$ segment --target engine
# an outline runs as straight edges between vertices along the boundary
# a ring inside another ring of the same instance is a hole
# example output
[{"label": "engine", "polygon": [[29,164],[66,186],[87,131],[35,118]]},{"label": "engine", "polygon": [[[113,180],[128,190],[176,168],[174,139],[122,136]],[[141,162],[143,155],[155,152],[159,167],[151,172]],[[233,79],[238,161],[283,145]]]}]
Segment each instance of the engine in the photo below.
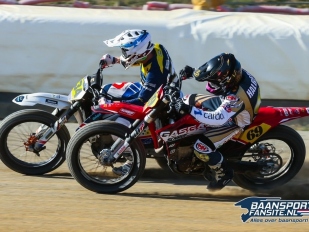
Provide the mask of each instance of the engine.
[{"label": "engine", "polygon": [[171,153],[169,161],[170,165],[170,166],[174,172],[189,174],[201,174],[204,172],[205,168],[205,164],[194,155],[192,145],[188,145],[190,146],[181,146],[175,149],[171,149]]}]

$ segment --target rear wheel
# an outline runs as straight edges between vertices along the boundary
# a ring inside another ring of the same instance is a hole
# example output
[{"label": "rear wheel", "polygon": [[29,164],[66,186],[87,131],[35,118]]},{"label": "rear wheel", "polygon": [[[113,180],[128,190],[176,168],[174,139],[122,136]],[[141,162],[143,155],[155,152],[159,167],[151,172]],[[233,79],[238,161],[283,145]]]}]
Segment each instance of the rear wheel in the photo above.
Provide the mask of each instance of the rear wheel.
[{"label": "rear wheel", "polygon": [[[131,132],[130,129],[123,125],[112,121],[98,121],[89,124],[77,131],[71,139],[68,145],[67,152],[67,161],[70,172],[77,182],[87,189],[94,192],[101,193],[117,193],[126,190],[135,184],[142,175],[146,164],[146,153],[143,145],[139,139],[133,141],[129,148],[127,148],[112,166],[106,166],[102,164],[100,152],[104,149],[109,150],[117,138],[124,139],[126,134]],[[130,160],[131,164],[128,170],[121,175],[113,173],[113,167],[119,167],[129,160]]]},{"label": "rear wheel", "polygon": [[281,125],[268,132],[247,150],[242,160],[254,162],[264,162],[268,164],[258,173],[239,174],[235,173],[233,180],[237,185],[248,190],[259,191],[266,191],[280,186],[291,180],[300,170],[304,162],[306,154],[306,150],[304,142],[301,136],[293,129],[284,125]]},{"label": "rear wheel", "polygon": [[26,149],[25,143],[29,142],[31,135],[35,133],[40,126],[45,125],[48,129],[57,119],[57,117],[45,111],[33,109],[24,110],[18,111],[8,116],[1,122],[0,129],[0,157],[3,163],[10,169],[19,173],[30,175],[41,175],[52,171],[59,167],[65,160],[65,152],[66,146],[70,138],[69,130],[64,126],[45,144],[46,148],[38,153],[37,154]]}]

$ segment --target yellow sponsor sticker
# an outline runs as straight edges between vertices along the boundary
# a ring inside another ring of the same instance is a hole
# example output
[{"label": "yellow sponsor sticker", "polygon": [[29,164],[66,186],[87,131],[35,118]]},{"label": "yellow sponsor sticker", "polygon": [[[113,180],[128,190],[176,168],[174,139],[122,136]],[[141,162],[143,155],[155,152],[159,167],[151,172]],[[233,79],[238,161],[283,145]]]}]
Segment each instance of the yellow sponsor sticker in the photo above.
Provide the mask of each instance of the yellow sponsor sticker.
[{"label": "yellow sponsor sticker", "polygon": [[260,138],[260,137],[268,131],[271,127],[270,125],[263,123],[257,126],[246,129],[240,136],[241,137],[237,138],[243,141],[252,143],[253,142]]}]

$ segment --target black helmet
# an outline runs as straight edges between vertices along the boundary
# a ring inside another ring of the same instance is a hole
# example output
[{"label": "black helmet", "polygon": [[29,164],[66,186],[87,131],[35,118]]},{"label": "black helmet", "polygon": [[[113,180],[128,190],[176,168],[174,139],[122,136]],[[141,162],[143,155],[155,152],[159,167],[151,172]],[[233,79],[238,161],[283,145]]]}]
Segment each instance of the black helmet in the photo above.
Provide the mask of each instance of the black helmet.
[{"label": "black helmet", "polygon": [[227,90],[231,89],[240,82],[242,75],[242,70],[240,62],[235,58],[233,54],[229,53],[223,53],[213,58],[204,64],[194,71],[193,75],[198,82],[208,81],[206,86],[206,90],[214,94],[224,94]]}]

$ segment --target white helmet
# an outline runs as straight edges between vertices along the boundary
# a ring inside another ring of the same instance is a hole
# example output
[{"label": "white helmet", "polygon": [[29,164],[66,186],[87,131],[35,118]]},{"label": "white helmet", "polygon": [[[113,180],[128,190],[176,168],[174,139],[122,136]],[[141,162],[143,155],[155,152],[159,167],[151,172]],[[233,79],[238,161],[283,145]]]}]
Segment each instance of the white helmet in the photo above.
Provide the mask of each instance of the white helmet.
[{"label": "white helmet", "polygon": [[151,35],[145,30],[135,29],[133,30],[126,30],[117,36],[113,39],[107,40],[103,42],[109,47],[120,47],[122,51],[122,56],[121,54],[120,60],[123,66],[127,69],[135,63],[142,60],[146,58],[148,54],[152,51],[154,46],[151,41]]}]

